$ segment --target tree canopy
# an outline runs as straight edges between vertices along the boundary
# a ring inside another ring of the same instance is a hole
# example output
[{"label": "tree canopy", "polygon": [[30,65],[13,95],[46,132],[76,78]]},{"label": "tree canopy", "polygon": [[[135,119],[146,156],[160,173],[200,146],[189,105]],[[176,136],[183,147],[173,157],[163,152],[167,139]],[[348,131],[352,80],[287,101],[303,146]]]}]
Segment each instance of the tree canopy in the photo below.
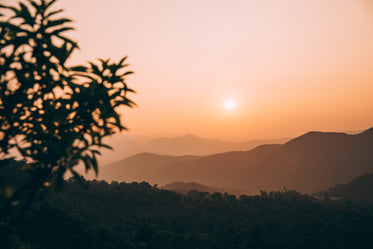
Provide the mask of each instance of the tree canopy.
[{"label": "tree canopy", "polygon": [[89,62],[87,66],[78,66],[70,67],[67,62],[73,52],[78,47],[77,43],[66,36],[66,32],[74,29],[71,25],[71,20],[58,15],[63,11],[51,9],[56,0],[49,1],[48,0],[20,2],[17,7],[0,5],[2,18],[0,25],[1,62],[0,79],[0,152],[4,157],[11,149],[15,149],[36,168],[57,170],[61,176],[68,170],[75,174],[73,167],[77,165],[79,161],[83,161],[87,169],[94,169],[97,173],[97,147],[109,147],[102,143],[102,138],[125,128],[116,109],[120,106],[133,106],[133,102],[127,98],[127,93],[134,91],[126,86],[126,76],[133,72],[124,70],[126,57],[116,63],[109,60],[99,59],[97,63]]},{"label": "tree canopy", "polygon": [[[99,59],[94,62],[89,62],[85,65],[71,66],[69,60],[78,47],[77,43],[65,34],[74,29],[71,19],[60,16],[62,9],[52,9],[56,0],[30,0],[20,1],[13,6],[0,5],[0,159],[10,159],[10,152],[16,152],[22,159],[27,160],[27,168],[33,177],[22,189],[31,192],[30,199],[42,187],[50,184],[52,175],[57,182],[62,182],[63,176],[68,172],[81,179],[75,168],[79,163],[83,163],[87,171],[93,169],[97,174],[98,168],[96,155],[100,154],[98,149],[103,147],[111,148],[103,143],[104,137],[126,129],[118,111],[121,106],[133,107],[134,103],[128,98],[127,94],[134,91],[126,85],[126,77],[134,72],[125,70],[128,65],[125,56],[117,62],[106,59]],[[8,205],[23,200],[27,203],[20,191],[5,191],[9,200]],[[2,160],[0,167],[8,161]]]},{"label": "tree canopy", "polygon": [[211,194],[195,191],[183,195],[153,187],[147,183],[110,183],[95,180],[87,182],[87,188],[82,188],[78,182],[72,179],[67,181],[63,189],[54,195],[48,195],[42,199],[37,198],[28,212],[22,224],[18,225],[11,239],[14,248],[70,248],[149,248],[175,249],[194,248],[208,249],[281,248],[287,249],[294,248],[342,248],[346,249],[359,248],[371,248],[373,237],[373,214],[372,203],[361,204],[353,202],[349,204],[344,199],[330,202],[292,191],[270,192],[257,196],[236,196],[218,193]]}]

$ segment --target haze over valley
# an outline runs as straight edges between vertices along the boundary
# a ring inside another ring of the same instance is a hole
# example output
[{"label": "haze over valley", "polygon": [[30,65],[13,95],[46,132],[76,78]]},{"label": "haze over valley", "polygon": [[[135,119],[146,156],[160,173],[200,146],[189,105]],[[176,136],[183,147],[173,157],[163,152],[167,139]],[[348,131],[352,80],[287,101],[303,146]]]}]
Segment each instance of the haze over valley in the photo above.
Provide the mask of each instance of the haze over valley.
[{"label": "haze over valley", "polygon": [[206,155],[232,151],[244,151],[249,150],[259,145],[266,144],[272,144],[283,143],[291,139],[289,138],[267,139],[266,140],[262,139],[249,140],[241,142],[237,142],[215,139],[202,138],[192,134],[187,134],[183,136],[171,137],[162,137],[154,138],[145,136],[133,135],[122,133],[106,139],[105,142],[114,148],[111,150],[102,150],[102,156],[99,158],[102,164],[105,164],[117,161],[136,154],[145,152],[163,155],[179,156],[188,155]]},{"label": "haze over valley", "polygon": [[[336,133],[328,132],[310,132],[282,144],[271,144],[261,145],[245,151],[233,151],[202,156],[191,155],[183,156],[175,156],[151,153],[142,153],[131,156],[110,164],[105,165],[100,168],[99,179],[131,182],[136,181],[146,181],[152,184],[164,185],[175,181],[194,182],[210,186],[229,189],[243,189],[248,193],[255,194],[262,190],[280,190],[285,188],[307,193],[312,193],[320,191],[338,184],[346,183],[359,176],[369,173],[373,173],[373,128],[357,134]],[[185,148],[193,147],[193,142]]]}]

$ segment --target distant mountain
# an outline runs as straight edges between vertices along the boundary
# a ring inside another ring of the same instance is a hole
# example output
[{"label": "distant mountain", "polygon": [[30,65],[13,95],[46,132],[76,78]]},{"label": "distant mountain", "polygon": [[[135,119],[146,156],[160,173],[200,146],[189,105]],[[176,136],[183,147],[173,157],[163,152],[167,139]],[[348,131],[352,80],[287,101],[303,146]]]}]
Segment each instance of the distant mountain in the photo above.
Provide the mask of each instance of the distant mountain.
[{"label": "distant mountain", "polygon": [[356,178],[347,184],[341,184],[334,187],[328,189],[319,193],[320,196],[325,196],[326,194],[331,197],[335,197],[348,200],[369,201],[373,201],[373,174],[369,174]]},{"label": "distant mountain", "polygon": [[162,189],[171,190],[175,192],[183,194],[187,194],[189,191],[194,190],[201,192],[215,193],[216,192],[222,192],[222,190],[220,189],[215,189],[211,187],[194,182],[188,182],[190,183],[183,182],[177,181],[179,182],[174,182],[167,184],[162,187]]},{"label": "distant mountain", "polygon": [[167,175],[160,174],[164,169],[165,166],[174,163],[186,162],[198,159],[198,156],[174,156],[160,155],[146,152],[134,155],[111,164],[105,165],[100,168],[99,178],[104,179],[108,181],[124,181],[128,182],[137,181],[147,181],[151,183],[160,183],[169,182]]},{"label": "distant mountain", "polygon": [[103,149],[100,151],[102,154],[102,156],[98,158],[101,164],[106,164],[114,162],[122,159],[129,156],[137,154],[142,152],[146,152],[149,150],[143,145],[151,139],[146,137],[140,136],[133,136],[126,134],[118,134],[113,136],[105,138],[103,142],[111,146],[114,150]]},{"label": "distant mountain", "polygon": [[154,153],[166,154],[171,155],[206,155],[219,153],[231,151],[246,151],[255,147],[262,144],[273,143],[283,143],[289,140],[289,138],[284,138],[268,140],[251,140],[244,142],[231,142],[222,140],[201,138],[192,134],[188,134],[183,136],[167,138],[166,137],[154,139],[144,144],[144,146]]},{"label": "distant mountain", "polygon": [[223,194],[226,193],[236,195],[238,198],[240,195],[247,194],[251,194],[246,191],[242,189],[233,189],[214,187],[209,186],[201,184],[194,182],[187,182],[177,181],[165,185],[160,188],[168,190],[183,194],[187,194],[188,192],[193,190],[201,192],[207,192],[211,194],[214,193],[218,192]]},{"label": "distant mountain", "polygon": [[266,140],[251,140],[244,142],[235,142],[213,139],[208,139],[189,134],[177,137],[164,137],[152,139],[152,138],[141,136],[133,136],[126,134],[120,134],[104,140],[106,143],[112,146],[114,150],[102,150],[102,156],[100,160],[102,164],[108,164],[139,153],[146,152],[167,155],[179,156],[184,155],[206,155],[231,151],[246,151],[262,144],[271,143],[283,143],[289,140],[289,138],[285,138]]},{"label": "distant mountain", "polygon": [[[235,151],[199,157],[189,157],[159,156],[154,154],[140,155],[101,168],[100,178],[107,179],[107,174],[113,176],[118,180],[148,181],[154,184],[163,185],[173,181],[196,182],[210,186],[218,186],[222,188],[242,188],[254,193],[262,189],[271,190],[277,190],[285,187],[303,192],[314,193],[339,184],[346,183],[359,176],[369,173],[373,173],[373,128],[355,135],[349,135],[344,133],[318,132],[310,132],[294,139],[284,144],[262,145],[248,151]],[[158,157],[165,159],[159,161]]]}]

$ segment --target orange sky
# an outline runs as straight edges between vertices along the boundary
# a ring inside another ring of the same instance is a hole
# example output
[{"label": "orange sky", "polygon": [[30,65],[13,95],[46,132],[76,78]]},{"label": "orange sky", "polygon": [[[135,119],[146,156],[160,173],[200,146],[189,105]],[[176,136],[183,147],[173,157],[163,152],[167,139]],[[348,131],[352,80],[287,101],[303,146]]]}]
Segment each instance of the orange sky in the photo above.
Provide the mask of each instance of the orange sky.
[{"label": "orange sky", "polygon": [[[123,110],[123,117],[132,134],[159,136],[171,136],[192,133],[200,136],[238,140],[295,136],[310,130],[341,131],[366,129],[373,126],[373,4],[368,0],[209,0],[61,0],[56,4],[66,10],[65,15],[75,20],[76,31],[69,35],[79,41],[81,50],[74,55],[73,64],[100,57],[117,59],[129,54],[130,69],[136,73],[128,79],[128,85],[138,92],[131,96],[139,108]],[[224,109],[225,99],[232,99],[236,104],[233,110]]]}]

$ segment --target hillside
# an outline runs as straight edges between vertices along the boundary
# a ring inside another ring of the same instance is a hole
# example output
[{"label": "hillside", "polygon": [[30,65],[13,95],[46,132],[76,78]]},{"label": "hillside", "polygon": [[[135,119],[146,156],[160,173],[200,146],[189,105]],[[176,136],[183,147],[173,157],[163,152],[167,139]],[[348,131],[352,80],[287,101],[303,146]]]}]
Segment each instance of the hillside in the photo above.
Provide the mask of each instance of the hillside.
[{"label": "hillside", "polygon": [[183,136],[171,137],[165,137],[153,138],[141,136],[133,136],[126,134],[119,134],[105,139],[105,143],[106,143],[113,147],[113,150],[103,150],[100,159],[101,163],[106,164],[112,163],[120,160],[124,158],[145,152],[164,155],[180,156],[185,155],[206,155],[231,151],[246,151],[260,145],[270,143],[283,143],[289,140],[289,138],[285,138],[265,140],[250,140],[243,142],[234,142],[216,139],[209,139],[196,136],[197,135],[187,134]]},{"label": "hillside", "polygon": [[169,190],[179,193],[183,194],[187,194],[188,192],[193,190],[201,192],[206,192],[210,193],[221,192],[222,190],[204,185],[194,182],[188,182],[190,183],[182,182],[173,182],[163,186],[162,189]]},{"label": "hillside", "polygon": [[[114,176],[115,180],[148,181],[154,184],[162,185],[175,181],[196,182],[210,186],[218,186],[224,188],[243,188],[252,193],[256,193],[263,189],[272,190],[287,188],[310,193],[319,191],[339,184],[346,183],[359,176],[369,173],[373,173],[373,128],[355,135],[350,135],[343,133],[310,132],[281,145],[262,145],[248,151],[236,151],[200,157],[178,157],[149,154],[145,157],[143,154],[132,157],[105,167],[101,167],[100,179],[112,180],[109,175]],[[159,157],[164,158],[159,161]]]},{"label": "hillside", "polygon": [[336,207],[326,202],[293,191],[264,193],[259,196],[243,196],[237,197],[226,194],[208,194],[195,191],[182,195],[169,191],[161,190],[146,183],[110,183],[99,181],[88,181],[85,189],[76,181],[68,180],[61,191],[54,193],[40,193],[44,198],[36,198],[34,204],[27,211],[23,220],[14,227],[14,234],[11,239],[15,248],[36,248],[40,249],[81,248],[100,249],[104,248],[117,249],[127,248],[138,249],[183,249],[270,248],[283,249],[347,248],[371,249],[373,233],[373,210],[368,206],[358,206],[352,205]]},{"label": "hillside", "polygon": [[150,153],[141,153],[121,160],[117,162],[102,166],[100,169],[99,178],[104,179],[108,181],[124,181],[128,182],[137,181],[148,181],[155,184],[162,183],[167,180],[167,177],[161,175],[160,172],[163,171],[164,167],[173,163],[178,163],[191,161],[195,160],[199,158],[198,156],[173,156],[161,155]]},{"label": "hillside", "polygon": [[268,140],[251,140],[243,142],[234,142],[215,139],[208,139],[199,137],[191,134],[188,134],[183,136],[175,137],[167,138],[169,137],[164,137],[151,140],[144,144],[145,147],[149,149],[149,151],[156,153],[172,155],[206,155],[219,153],[231,151],[246,151],[250,149],[254,148],[260,145],[268,143],[281,143],[285,142],[289,140],[288,138],[284,138]]},{"label": "hillside", "polygon": [[324,196],[327,194],[328,196],[333,197],[349,200],[366,201],[373,201],[373,174],[368,174],[357,178],[353,180],[347,184],[341,184],[331,188],[325,191],[320,192],[319,195]]},{"label": "hillside", "polygon": [[226,193],[237,196],[238,197],[245,194],[250,194],[249,192],[243,189],[239,189],[223,188],[209,186],[197,183],[198,182],[187,182],[177,181],[165,185],[160,188],[162,189],[169,190],[173,191],[177,193],[186,194],[191,191],[207,192],[211,194],[216,193],[220,193],[224,194]]}]

